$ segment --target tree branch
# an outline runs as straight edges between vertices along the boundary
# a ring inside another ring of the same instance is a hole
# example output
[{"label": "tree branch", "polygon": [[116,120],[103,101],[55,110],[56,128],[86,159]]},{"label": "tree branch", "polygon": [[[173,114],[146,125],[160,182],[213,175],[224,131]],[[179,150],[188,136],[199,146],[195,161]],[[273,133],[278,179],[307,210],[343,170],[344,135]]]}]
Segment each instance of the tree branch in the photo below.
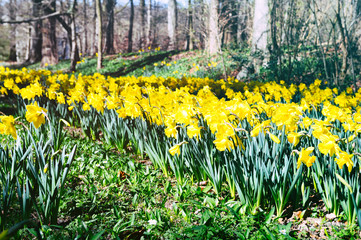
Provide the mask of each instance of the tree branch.
[{"label": "tree branch", "polygon": [[54,12],[54,13],[36,18],[27,19],[23,20],[8,21],[4,21],[0,19],[0,24],[15,24],[28,23],[45,19],[53,17],[55,17],[63,15],[69,15],[69,13]]}]

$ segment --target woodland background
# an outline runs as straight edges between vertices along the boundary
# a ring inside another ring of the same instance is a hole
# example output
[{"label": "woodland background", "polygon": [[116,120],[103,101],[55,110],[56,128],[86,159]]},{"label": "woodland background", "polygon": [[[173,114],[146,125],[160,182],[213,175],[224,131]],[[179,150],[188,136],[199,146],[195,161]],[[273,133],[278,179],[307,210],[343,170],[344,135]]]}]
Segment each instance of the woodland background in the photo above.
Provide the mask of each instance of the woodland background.
[{"label": "woodland background", "polygon": [[207,55],[223,54],[222,49],[240,49],[248,57],[247,61],[239,60],[239,77],[246,76],[251,72],[259,73],[263,69],[271,70],[275,79],[289,81],[301,81],[309,76],[314,79],[318,76],[336,85],[348,85],[352,83],[356,88],[360,70],[359,48],[361,0],[332,1],[322,0],[212,0],[189,0],[181,3],[174,0],[163,3],[152,0],[147,0],[118,2],[114,0],[95,1],[85,0],[0,0],[0,59],[20,63],[32,63],[40,61],[42,66],[55,64],[61,59],[72,59],[71,70],[75,70],[79,56],[99,56],[99,69],[101,65],[102,53],[109,54],[139,51],[158,48],[162,50],[204,50]]}]

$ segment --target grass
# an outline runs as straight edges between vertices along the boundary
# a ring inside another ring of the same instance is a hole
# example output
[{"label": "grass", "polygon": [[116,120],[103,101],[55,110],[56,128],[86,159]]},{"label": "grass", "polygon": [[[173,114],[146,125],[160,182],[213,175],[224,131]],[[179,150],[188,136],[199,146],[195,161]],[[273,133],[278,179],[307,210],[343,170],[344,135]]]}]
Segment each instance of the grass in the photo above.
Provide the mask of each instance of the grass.
[{"label": "grass", "polygon": [[[300,222],[279,223],[277,219],[272,219],[272,215],[266,215],[261,212],[255,215],[243,215],[241,203],[230,198],[228,193],[222,193],[219,199],[211,189],[210,183],[195,183],[189,178],[183,186],[176,186],[174,177],[166,178],[159,169],[155,169],[146,156],[135,155],[130,147],[125,151],[119,151],[99,141],[92,141],[81,137],[74,131],[66,136],[64,145],[79,146],[78,151],[66,184],[66,192],[63,196],[57,226],[43,226],[40,233],[44,239],[138,239],[142,238],[147,239],[290,239],[310,237],[310,232],[295,231]],[[355,237],[358,229],[345,229],[341,226],[332,230],[329,234],[336,239],[340,237]],[[29,227],[17,232],[17,238],[32,239],[38,235],[37,228]],[[314,212],[313,217],[319,217],[324,213]],[[319,226],[313,230],[319,233],[323,227]]]},{"label": "grass", "polygon": [[[190,52],[168,51],[156,51],[120,54],[105,56],[103,62],[103,68],[97,72],[97,60],[95,57],[81,57],[81,61],[77,65],[77,70],[75,74],[91,75],[98,72],[105,75],[116,76],[150,76],[152,75],[166,77],[173,77],[180,78],[184,76],[205,78],[220,79],[230,76],[235,77],[240,68],[247,63],[244,53],[233,51],[225,52],[223,56],[211,57],[201,51],[196,50]],[[57,65],[51,66],[45,68],[52,71],[61,71],[68,72],[70,65],[70,60],[61,60]],[[40,63],[36,63],[26,67],[32,69],[40,69]]]},{"label": "grass", "polygon": [[[175,186],[175,179],[165,178],[161,171],[155,169],[148,160],[130,153],[120,152],[98,142],[94,142],[84,139],[67,136],[66,145],[79,145],[77,158],[68,177],[67,190],[61,205],[61,215],[58,222],[59,226],[53,226],[42,232],[47,239],[73,239],[77,237],[90,238],[100,233],[102,238],[121,239],[132,239],[142,236],[152,239],[158,239],[162,237],[168,239],[191,238],[199,239],[204,237],[218,239],[232,239],[250,229],[256,240],[262,233],[253,226],[255,220],[244,216],[240,217],[233,215],[228,200],[217,200],[212,192],[206,193],[211,188],[207,186],[200,187],[190,182],[180,189]],[[23,230],[20,237],[33,238],[34,231]]]}]

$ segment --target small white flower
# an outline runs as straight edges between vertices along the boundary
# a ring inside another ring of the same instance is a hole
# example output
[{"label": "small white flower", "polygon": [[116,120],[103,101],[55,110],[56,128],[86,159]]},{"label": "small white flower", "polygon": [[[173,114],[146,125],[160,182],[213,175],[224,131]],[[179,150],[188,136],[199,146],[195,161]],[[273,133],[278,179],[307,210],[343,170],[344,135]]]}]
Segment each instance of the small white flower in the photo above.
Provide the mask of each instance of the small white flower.
[{"label": "small white flower", "polygon": [[284,230],[279,230],[279,231],[282,235],[286,235],[287,234],[286,229],[282,229]]},{"label": "small white flower", "polygon": [[151,219],[148,221],[149,226],[150,225],[156,225],[157,224],[157,220]]}]

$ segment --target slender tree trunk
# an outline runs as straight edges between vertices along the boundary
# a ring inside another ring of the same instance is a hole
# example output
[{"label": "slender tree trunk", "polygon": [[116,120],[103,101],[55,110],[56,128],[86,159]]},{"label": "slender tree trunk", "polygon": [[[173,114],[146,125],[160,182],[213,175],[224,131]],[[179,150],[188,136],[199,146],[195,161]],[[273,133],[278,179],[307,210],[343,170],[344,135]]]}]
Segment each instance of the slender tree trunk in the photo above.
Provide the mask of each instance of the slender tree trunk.
[{"label": "slender tree trunk", "polygon": [[210,1],[209,22],[209,37],[208,35],[209,52],[211,55],[219,53],[218,52],[220,47],[219,44],[219,18],[218,11],[219,1],[217,0],[212,0]]},{"label": "slender tree trunk", "polygon": [[102,48],[102,19],[101,8],[101,4],[100,0],[95,0],[96,2],[96,8],[97,20],[98,38],[98,51],[97,68],[98,70],[102,68]]},{"label": "slender tree trunk", "polygon": [[237,31],[238,31],[237,36],[237,42],[239,43],[250,40],[249,33],[249,21],[251,13],[249,5],[247,0],[241,0],[239,4],[238,20],[238,24]]},{"label": "slender tree trunk", "polygon": [[188,0],[188,23],[187,21],[188,27],[186,39],[186,50],[193,50],[194,46],[193,45],[194,36],[193,35],[193,11],[192,0]]},{"label": "slender tree trunk", "polygon": [[88,35],[87,28],[88,30],[87,22],[88,24],[87,17],[87,1],[85,0],[83,0],[83,5],[84,3],[83,10],[83,23],[84,31],[83,40],[83,44],[82,53],[86,55],[88,52]]},{"label": "slender tree trunk", "polygon": [[[10,51],[8,59],[10,61],[17,61],[16,46],[16,25],[11,25],[10,28]],[[10,0],[9,3],[9,16],[12,21],[16,20],[16,9],[15,9],[17,5],[16,2],[16,0]]]},{"label": "slender tree trunk", "polygon": [[91,55],[94,56],[97,51],[96,42],[97,30],[97,22],[96,5],[97,5],[93,0],[93,10],[94,12],[92,24],[93,24],[93,28],[91,40]]},{"label": "slender tree trunk", "polygon": [[72,24],[71,22],[72,28],[71,26],[72,32],[72,38],[71,45],[72,43],[71,58],[70,71],[75,71],[77,62],[80,60],[79,55],[78,47],[77,43],[76,30],[75,16],[77,4],[77,0],[74,0],[72,8],[71,19],[72,17]]},{"label": "slender tree trunk", "polygon": [[141,27],[140,36],[140,48],[142,48],[145,40],[145,13],[146,15],[145,8],[145,0],[140,0],[140,22],[141,26],[139,27]]},{"label": "slender tree trunk", "polygon": [[345,33],[346,30],[342,23],[340,13],[341,10],[340,3],[338,0],[338,10],[336,14],[337,25],[338,25],[341,36],[341,45],[340,45],[342,52],[342,63],[340,75],[340,84],[343,85],[347,74],[348,66],[348,54],[349,56],[348,47],[348,41],[347,36]]},{"label": "slender tree trunk", "polygon": [[[270,50],[270,63],[273,64],[272,67],[275,71],[275,75],[279,77],[279,73],[282,73],[282,64],[277,64],[282,62],[282,55],[279,49],[277,38],[277,17],[278,1],[276,0],[271,1],[273,2],[270,12],[270,39],[272,44]],[[265,51],[265,49],[262,50]]]},{"label": "slender tree trunk", "polygon": [[253,33],[252,46],[254,50],[261,50],[266,53],[267,47],[267,33],[269,29],[268,25],[269,11],[268,4],[268,0],[255,0],[254,14],[253,25]]},{"label": "slender tree trunk", "polygon": [[133,0],[130,0],[130,18],[129,22],[130,20],[128,35],[128,46],[127,50],[128,52],[132,52],[133,36],[133,29],[134,13],[134,7]]},{"label": "slender tree trunk", "polygon": [[105,52],[108,54],[113,54],[115,53],[114,46],[114,14],[115,0],[107,0],[106,3],[106,8],[108,20],[106,31],[106,37],[105,48]]},{"label": "slender tree trunk", "polygon": [[[44,66],[46,65],[44,64],[53,65],[58,63],[57,43],[56,40],[56,17],[51,17],[46,19],[45,19],[43,23],[43,31],[42,56],[42,60],[41,65]],[[55,12],[56,8],[56,5],[55,0],[52,0],[45,8],[44,10],[47,15]]]},{"label": "slender tree trunk", "polygon": [[147,46],[151,46],[152,42],[152,7],[151,0],[148,0],[147,17]]},{"label": "slender tree trunk", "polygon": [[353,16],[353,20],[357,20],[355,19],[360,18],[361,12],[361,0],[355,0],[353,11],[354,11]]},{"label": "slender tree trunk", "polygon": [[[314,20],[317,31],[317,36],[320,43],[320,49],[322,56],[323,63],[326,77],[326,80],[330,79],[329,78],[328,73],[328,69],[326,60],[326,56],[322,45],[323,42],[320,28],[318,23],[318,19],[316,13],[317,12],[316,9],[316,4],[315,0],[313,0],[313,6],[312,13],[313,11]],[[335,82],[337,85],[337,78]]]},{"label": "slender tree trunk", "polygon": [[[28,62],[33,63],[40,61],[42,58],[42,20],[37,20],[39,21],[35,21],[32,23],[31,38],[31,43],[29,55]],[[32,0],[32,13],[33,17],[40,17],[41,13],[41,10],[42,0]]]},{"label": "slender tree trunk", "polygon": [[231,5],[230,14],[231,12],[230,19],[230,24],[229,28],[230,36],[229,41],[232,43],[237,44],[237,40],[238,24],[239,19],[238,18],[238,10],[239,4],[237,1],[233,1],[232,0]]},{"label": "slender tree trunk", "polygon": [[169,47],[167,47],[171,50],[177,49],[177,4],[176,0],[168,0],[168,35],[170,42]]}]

